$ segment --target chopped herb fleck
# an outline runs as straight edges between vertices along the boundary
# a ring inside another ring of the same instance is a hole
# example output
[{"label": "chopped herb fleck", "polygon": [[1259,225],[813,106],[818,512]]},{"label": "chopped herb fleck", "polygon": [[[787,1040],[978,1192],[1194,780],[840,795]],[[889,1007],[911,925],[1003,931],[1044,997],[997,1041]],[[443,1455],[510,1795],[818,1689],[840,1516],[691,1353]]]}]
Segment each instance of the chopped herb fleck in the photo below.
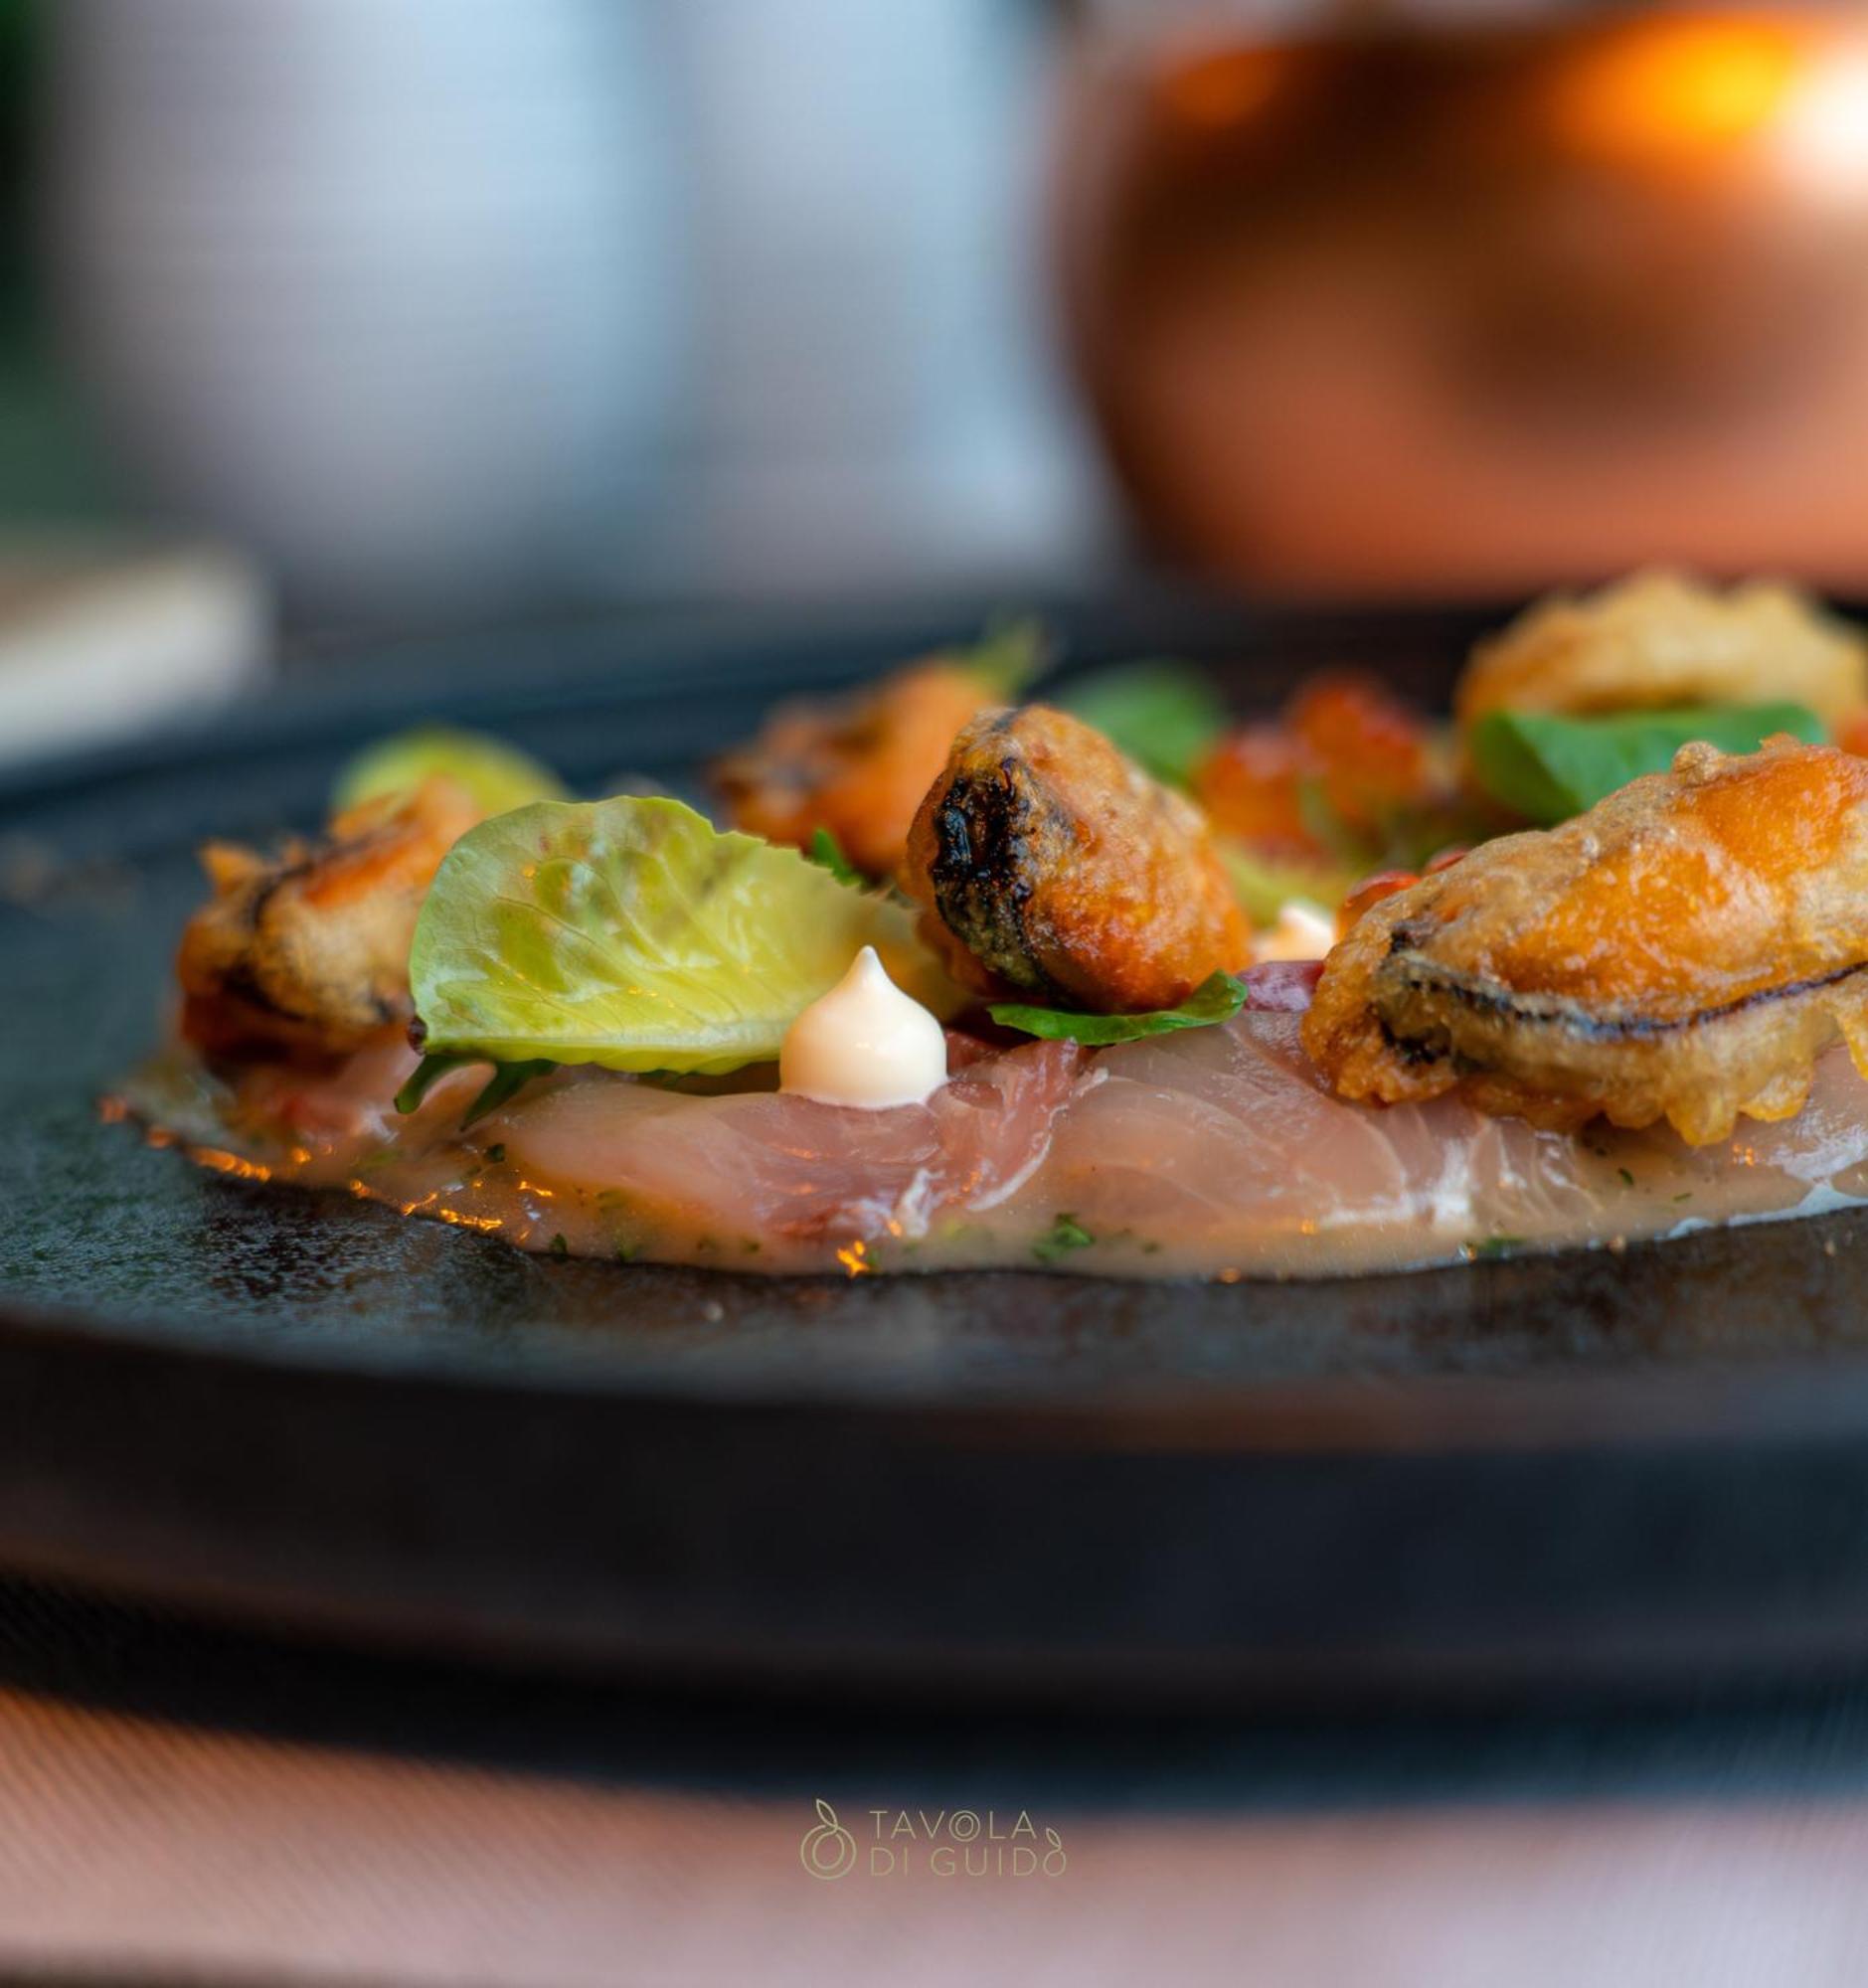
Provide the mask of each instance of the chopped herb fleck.
[{"label": "chopped herb fleck", "polygon": [[1693,1199],[1691,1191],[1675,1194],[1672,1198],[1673,1202],[1677,1204]]},{"label": "chopped herb fleck", "polygon": [[1071,1250],[1092,1244],[1097,1239],[1068,1214],[1059,1214],[1050,1230],[1033,1246],[1033,1253],[1040,1262],[1051,1262]]},{"label": "chopped herb fleck", "polygon": [[1632,1187],[1635,1183],[1634,1176],[1626,1166],[1619,1166],[1616,1170],[1619,1177],[1625,1185]]},{"label": "chopped herb fleck", "polygon": [[495,1143],[486,1148],[485,1157],[488,1161],[496,1164],[503,1163],[506,1158],[506,1149],[503,1143]]},{"label": "chopped herb fleck", "polygon": [[566,1237],[561,1232],[554,1234],[549,1246],[551,1255],[562,1259],[570,1254]]},{"label": "chopped herb fleck", "polygon": [[1523,1245],[1526,1239],[1520,1236],[1496,1235],[1467,1245],[1467,1252],[1473,1260],[1494,1260],[1505,1256],[1512,1250]]}]

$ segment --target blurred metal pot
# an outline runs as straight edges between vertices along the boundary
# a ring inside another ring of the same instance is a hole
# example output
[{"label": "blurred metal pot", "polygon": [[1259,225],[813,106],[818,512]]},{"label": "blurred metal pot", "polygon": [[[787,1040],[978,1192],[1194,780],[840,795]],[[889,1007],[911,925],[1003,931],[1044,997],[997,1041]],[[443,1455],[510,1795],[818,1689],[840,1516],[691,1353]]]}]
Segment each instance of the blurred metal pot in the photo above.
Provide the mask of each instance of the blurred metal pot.
[{"label": "blurred metal pot", "polygon": [[1720,569],[1781,568],[1843,586],[1868,583],[1868,24],[1861,6],[1724,9],[1465,5],[1126,5],[1091,2],[1081,12],[1060,133],[1056,196],[1062,278],[1077,366],[1135,516],[1154,542],[1209,569],[1256,582],[1307,590],[1512,590],[1664,558]]}]

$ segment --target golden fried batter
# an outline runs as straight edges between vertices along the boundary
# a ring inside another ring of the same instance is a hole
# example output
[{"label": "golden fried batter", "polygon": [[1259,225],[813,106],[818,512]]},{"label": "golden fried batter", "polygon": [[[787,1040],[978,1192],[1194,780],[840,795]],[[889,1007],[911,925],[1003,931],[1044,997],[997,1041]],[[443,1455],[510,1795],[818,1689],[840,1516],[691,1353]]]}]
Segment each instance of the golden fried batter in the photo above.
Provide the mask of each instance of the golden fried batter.
[{"label": "golden fried batter", "polygon": [[1500,634],[1477,645],[1455,695],[1455,713],[1462,730],[1494,708],[1580,715],[1712,704],[1792,701],[1806,705],[1832,729],[1868,700],[1868,653],[1859,634],[1789,587],[1751,580],[1724,593],[1676,574],[1651,570],[1586,596],[1553,595],[1531,607]]},{"label": "golden fried batter", "polygon": [[371,800],[334,819],[323,843],[290,843],[275,862],[233,844],[210,844],[202,856],[215,896],[190,918],[176,966],[184,995],[182,1034],[212,1055],[345,1053],[389,1026],[406,1025],[412,1015],[407,968],[415,919],[442,856],[483,812],[455,782],[437,774],[412,790]]},{"label": "golden fried batter", "polygon": [[965,726],[915,819],[909,842],[907,888],[934,915],[925,923],[974,985],[1004,984],[1060,1006],[1099,1012],[1134,1012],[1175,1005],[1214,972],[1246,964],[1250,933],[1198,808],[1150,778],[1090,726],[1052,708],[984,712]]},{"label": "golden fried batter", "polygon": [[915,811],[943,764],[955,735],[968,719],[995,700],[977,672],[936,659],[899,671],[840,704],[799,703],[779,709],[753,744],[721,759],[712,770],[734,826],[785,845],[805,848],[818,828],[828,829],[855,866],[871,877],[893,877],[899,869]]},{"label": "golden fried batter", "polygon": [[1868,1076],[1868,760],[1780,738],[1755,754],[1727,756],[1706,744],[1683,746],[1669,772],[1641,777],[1562,827],[1501,837],[1367,910],[1330,955],[1302,1031],[1305,1048],[1340,1095],[1391,1103],[1457,1091],[1483,1109],[1571,1128],[1600,1113],[1628,1128],[1667,1118],[1695,1145],[1729,1137],[1738,1114],[1779,1120],[1802,1107],[1815,1054],[1840,1032]]}]

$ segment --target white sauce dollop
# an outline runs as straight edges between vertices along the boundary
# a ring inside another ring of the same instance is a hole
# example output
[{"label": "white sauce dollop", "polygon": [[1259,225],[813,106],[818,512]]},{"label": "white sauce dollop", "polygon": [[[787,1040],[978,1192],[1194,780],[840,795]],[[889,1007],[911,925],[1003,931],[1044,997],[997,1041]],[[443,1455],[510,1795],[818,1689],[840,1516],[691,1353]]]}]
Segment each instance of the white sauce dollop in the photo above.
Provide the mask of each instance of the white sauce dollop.
[{"label": "white sauce dollop", "polygon": [[1321,908],[1301,900],[1291,900],[1282,905],[1271,930],[1256,938],[1253,949],[1255,962],[1321,960],[1332,950],[1336,937],[1333,919]]},{"label": "white sauce dollop", "polygon": [[880,1109],[925,1101],[946,1080],[946,1043],[937,1018],[893,983],[872,946],[864,946],[840,983],[797,1016],[782,1041],[779,1064],[781,1090],[826,1102],[866,1109]]}]

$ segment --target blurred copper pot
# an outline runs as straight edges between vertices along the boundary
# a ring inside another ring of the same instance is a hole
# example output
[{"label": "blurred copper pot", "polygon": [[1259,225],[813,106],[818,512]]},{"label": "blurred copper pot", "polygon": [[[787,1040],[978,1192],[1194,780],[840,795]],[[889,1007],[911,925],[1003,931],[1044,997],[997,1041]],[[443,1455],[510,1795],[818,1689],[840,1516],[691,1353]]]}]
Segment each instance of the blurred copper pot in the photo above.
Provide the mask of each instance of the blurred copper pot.
[{"label": "blurred copper pot", "polygon": [[1165,550],[1233,578],[1295,589],[1415,591],[1517,589],[1667,558],[1719,569],[1774,568],[1846,587],[1868,578],[1868,8],[1521,10],[1424,20],[1419,10],[1361,7],[1274,36],[1218,1],[1196,8],[1093,6],[1079,15],[1061,115],[1057,207],[1061,274],[1074,356],[1115,469],[1144,531]]}]

